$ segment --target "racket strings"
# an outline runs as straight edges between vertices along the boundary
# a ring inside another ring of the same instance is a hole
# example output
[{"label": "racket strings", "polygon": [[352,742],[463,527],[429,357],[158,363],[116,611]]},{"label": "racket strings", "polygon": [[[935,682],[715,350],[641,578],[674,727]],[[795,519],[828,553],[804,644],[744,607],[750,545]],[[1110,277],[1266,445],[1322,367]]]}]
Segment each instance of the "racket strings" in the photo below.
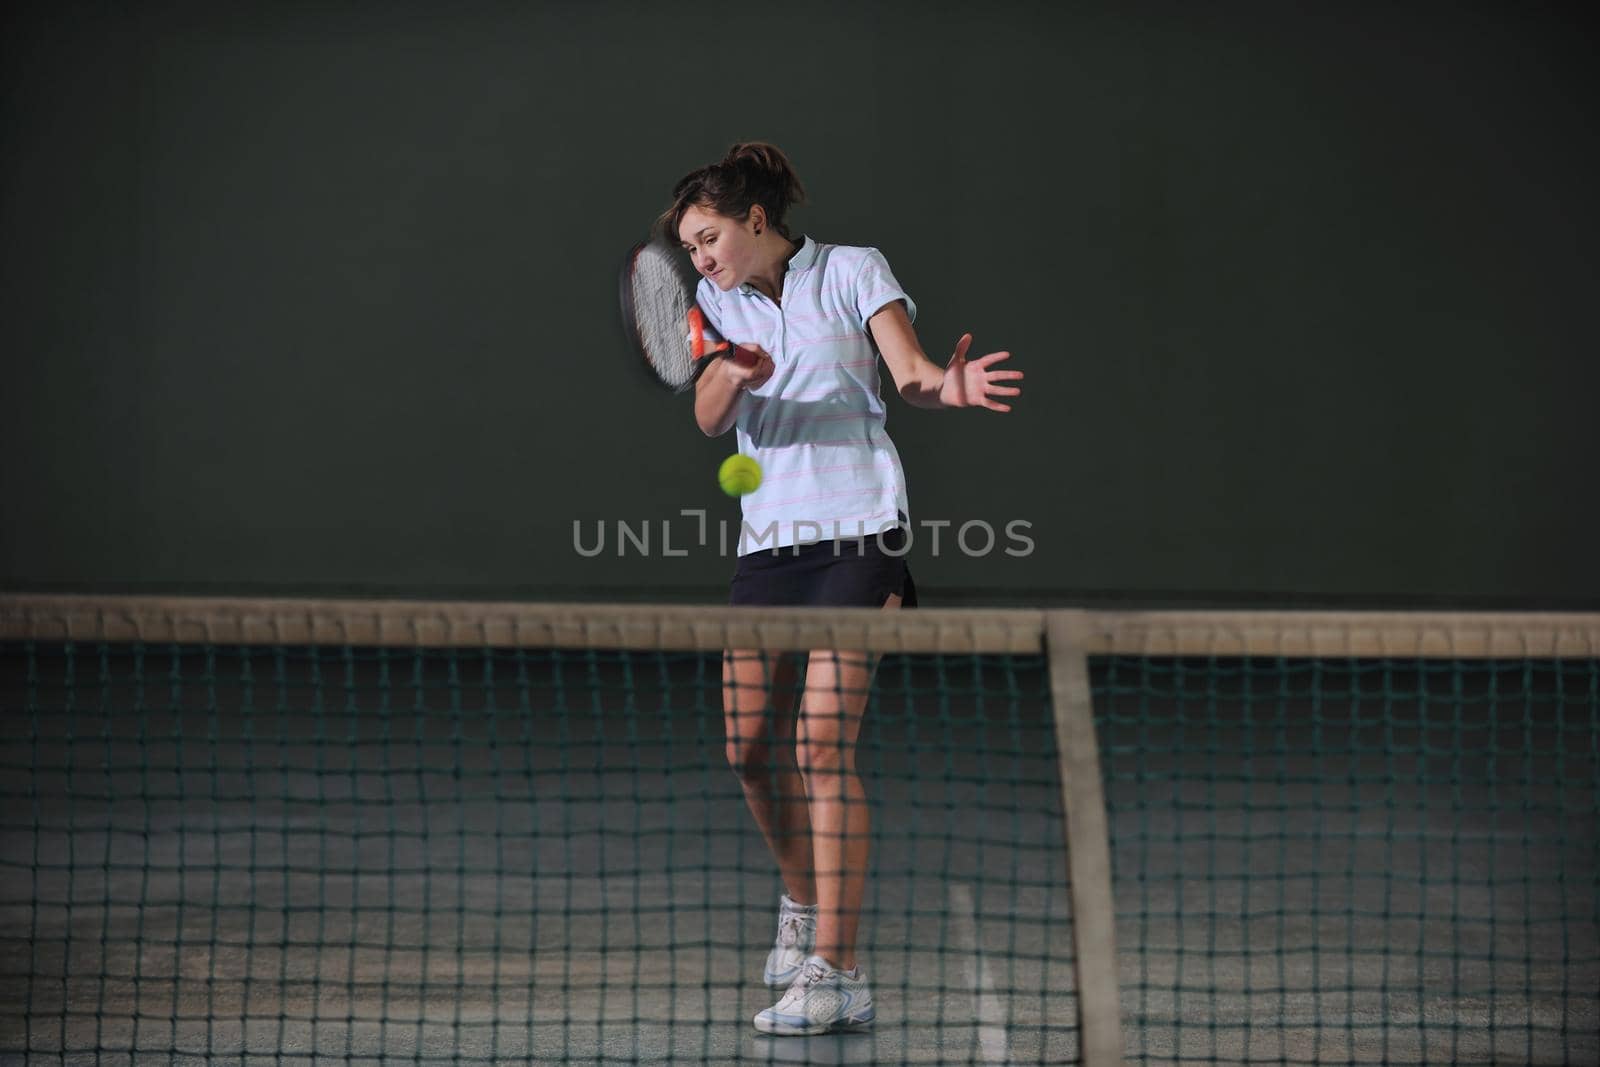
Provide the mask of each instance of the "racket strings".
[{"label": "racket strings", "polygon": [[689,337],[688,314],[693,294],[685,289],[685,278],[664,250],[646,248],[636,259],[632,277],[636,323],[645,357],[663,379],[675,385],[685,383],[693,377],[695,363]]}]

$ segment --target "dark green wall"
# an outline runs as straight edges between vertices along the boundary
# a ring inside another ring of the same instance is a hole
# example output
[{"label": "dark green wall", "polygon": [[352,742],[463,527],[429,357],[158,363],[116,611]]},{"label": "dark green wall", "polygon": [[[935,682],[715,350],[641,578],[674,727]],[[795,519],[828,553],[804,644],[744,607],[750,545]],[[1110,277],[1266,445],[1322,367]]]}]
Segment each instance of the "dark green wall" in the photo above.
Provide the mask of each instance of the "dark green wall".
[{"label": "dark green wall", "polygon": [[579,558],[572,524],[672,519],[687,507],[735,518],[713,475],[734,440],[702,438],[686,401],[657,392],[626,359],[615,318],[618,256],[663,206],[672,181],[740,138],[771,139],[789,150],[813,196],[793,221],[819,239],[880,246],[921,307],[920,337],[941,363],[964,329],[983,351],[1009,347],[1029,380],[1014,415],[920,411],[889,401],[917,519],[1033,523],[1030,558],[915,557],[926,599],[1020,600],[1133,592],[1146,597],[1597,604],[1597,176],[1590,37],[1557,6],[1080,4],[716,6],[605,4],[53,5],[5,15],[0,132],[0,334],[5,371],[0,413],[0,585],[19,587],[401,592],[439,595],[722,597],[731,560],[700,549],[683,558]]}]

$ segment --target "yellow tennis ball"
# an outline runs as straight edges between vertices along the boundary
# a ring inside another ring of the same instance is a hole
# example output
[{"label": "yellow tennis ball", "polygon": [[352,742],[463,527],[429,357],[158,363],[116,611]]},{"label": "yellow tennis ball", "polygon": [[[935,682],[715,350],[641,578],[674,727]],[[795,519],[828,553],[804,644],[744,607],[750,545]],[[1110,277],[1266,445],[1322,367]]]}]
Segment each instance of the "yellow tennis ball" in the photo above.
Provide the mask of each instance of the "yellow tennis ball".
[{"label": "yellow tennis ball", "polygon": [[762,473],[759,464],[751,457],[741,454],[732,454],[723,461],[718,472],[718,482],[723,491],[730,496],[741,496],[755,491],[761,483]]}]

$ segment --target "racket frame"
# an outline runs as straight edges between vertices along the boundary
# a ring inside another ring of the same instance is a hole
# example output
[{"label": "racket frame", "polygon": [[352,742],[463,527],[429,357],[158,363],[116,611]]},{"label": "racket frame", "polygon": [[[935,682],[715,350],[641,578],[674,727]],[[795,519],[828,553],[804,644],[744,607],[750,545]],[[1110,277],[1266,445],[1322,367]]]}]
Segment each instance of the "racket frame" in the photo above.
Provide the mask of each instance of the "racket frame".
[{"label": "racket frame", "polygon": [[694,366],[689,378],[680,385],[674,385],[663,377],[647,355],[644,340],[639,330],[633,278],[638,257],[654,243],[670,256],[672,252],[660,241],[645,240],[633,246],[625,258],[619,278],[619,299],[622,311],[622,325],[625,338],[652,380],[674,394],[689,391],[717,355],[732,352],[741,364],[747,361],[743,352],[718,335],[699,307],[687,278],[680,273],[687,292],[689,308],[684,328]]}]

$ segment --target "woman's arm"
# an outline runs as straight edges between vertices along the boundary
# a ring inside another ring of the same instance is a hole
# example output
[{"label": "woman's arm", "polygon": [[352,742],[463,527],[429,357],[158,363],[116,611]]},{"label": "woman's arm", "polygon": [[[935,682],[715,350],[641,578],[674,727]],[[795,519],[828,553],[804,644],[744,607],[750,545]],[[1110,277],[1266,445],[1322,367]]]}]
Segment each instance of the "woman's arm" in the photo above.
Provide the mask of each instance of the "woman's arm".
[{"label": "woman's arm", "polygon": [[1010,411],[1010,406],[992,398],[999,396],[1018,396],[1021,389],[994,384],[1000,381],[1020,380],[1023,376],[1021,371],[989,370],[992,364],[1010,357],[1009,351],[991,353],[968,363],[965,355],[972,339],[970,334],[962,335],[947,368],[941,369],[924,354],[903,302],[896,300],[876,312],[867,324],[901,395],[908,403],[924,408],[959,407],[983,407],[1002,412]]},{"label": "woman's arm", "polygon": [[716,437],[725,433],[735,424],[741,394],[745,389],[757,387],[771,377],[775,367],[769,355],[757,345],[746,344],[739,347],[758,356],[753,364],[745,365],[733,359],[718,357],[696,380],[695,413],[697,425],[707,437]]}]

